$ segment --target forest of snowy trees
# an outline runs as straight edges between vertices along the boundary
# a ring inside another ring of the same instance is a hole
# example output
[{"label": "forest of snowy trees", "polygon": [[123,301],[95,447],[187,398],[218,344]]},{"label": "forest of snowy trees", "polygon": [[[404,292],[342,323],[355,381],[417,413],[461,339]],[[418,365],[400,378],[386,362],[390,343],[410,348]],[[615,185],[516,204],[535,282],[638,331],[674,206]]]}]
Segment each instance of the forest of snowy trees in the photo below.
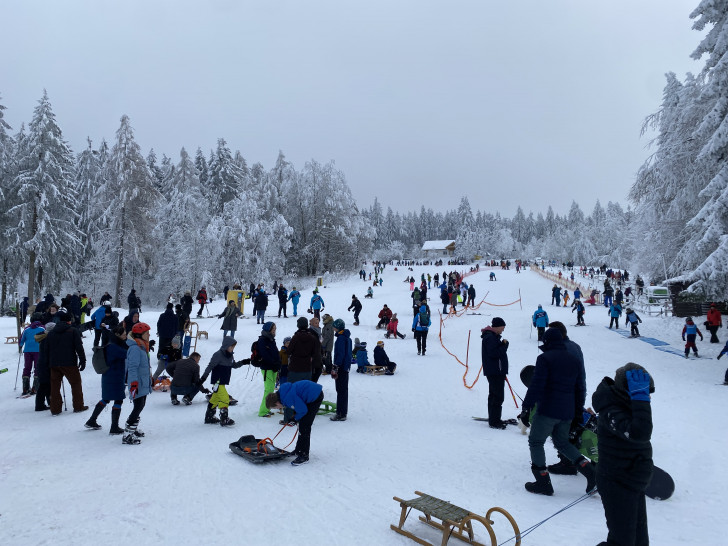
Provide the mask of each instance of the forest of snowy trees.
[{"label": "forest of snowy trees", "polygon": [[723,299],[728,285],[728,39],[728,1],[703,0],[691,15],[696,29],[708,32],[692,55],[706,62],[701,72],[681,80],[668,73],[661,106],[645,120],[645,130],[654,130],[653,152],[637,174],[626,208],[613,201],[584,212],[575,201],[564,217],[551,210],[526,213],[519,207],[514,217],[472,209],[468,197],[463,197],[457,210],[438,212],[428,209],[406,212],[385,209],[377,199],[368,209],[356,205],[343,173],[331,162],[323,164],[311,159],[298,171],[281,152],[272,168],[248,161],[222,138],[207,152],[199,146],[192,155],[183,147],[176,158],[141,152],[128,117],[123,115],[112,142],[88,143],[84,150],[74,152],[66,141],[45,91],[28,122],[13,130],[4,119],[5,106],[0,104],[0,249],[3,306],[10,291],[35,297],[47,291],[58,293],[77,287],[95,294],[107,289],[120,299],[134,286],[151,302],[207,283],[220,289],[225,284],[298,277],[358,269],[362,260],[417,259],[423,240],[456,239],[459,256],[518,257],[528,259],[539,256],[589,265],[608,265],[640,272],[652,279],[682,281],[700,296]]}]

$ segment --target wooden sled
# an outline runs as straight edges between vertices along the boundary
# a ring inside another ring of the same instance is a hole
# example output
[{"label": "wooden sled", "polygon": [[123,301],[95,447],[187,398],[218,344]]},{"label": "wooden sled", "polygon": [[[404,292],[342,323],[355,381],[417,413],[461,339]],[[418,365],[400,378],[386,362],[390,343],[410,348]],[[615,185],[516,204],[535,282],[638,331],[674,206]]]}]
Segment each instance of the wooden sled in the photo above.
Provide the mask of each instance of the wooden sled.
[{"label": "wooden sled", "polygon": [[367,365],[366,367],[365,374],[374,375],[384,375],[387,370],[387,366]]},{"label": "wooden sled", "polygon": [[[402,509],[398,526],[390,525],[391,530],[408,537],[420,544],[427,546],[435,546],[428,542],[403,529],[404,524],[410,510],[414,509],[423,513],[419,520],[443,532],[441,546],[445,546],[451,536],[475,546],[487,546],[483,543],[475,542],[472,521],[479,521],[486,529],[490,538],[490,546],[497,546],[496,536],[492,526],[494,522],[489,517],[495,512],[502,514],[510,523],[516,536],[515,546],[521,546],[520,531],[513,517],[504,509],[497,507],[490,508],[484,517],[437,498],[418,491],[414,491],[418,498],[410,500],[404,500],[397,497],[393,497],[395,501],[399,502]],[[433,518],[438,518],[441,522],[433,521]]]},{"label": "wooden sled", "polygon": [[198,340],[203,338],[208,339],[208,332],[206,331],[198,331],[197,336],[197,338]]},{"label": "wooden sled", "polygon": [[16,336],[8,336],[7,335],[5,344],[17,344],[18,342],[18,337]]}]

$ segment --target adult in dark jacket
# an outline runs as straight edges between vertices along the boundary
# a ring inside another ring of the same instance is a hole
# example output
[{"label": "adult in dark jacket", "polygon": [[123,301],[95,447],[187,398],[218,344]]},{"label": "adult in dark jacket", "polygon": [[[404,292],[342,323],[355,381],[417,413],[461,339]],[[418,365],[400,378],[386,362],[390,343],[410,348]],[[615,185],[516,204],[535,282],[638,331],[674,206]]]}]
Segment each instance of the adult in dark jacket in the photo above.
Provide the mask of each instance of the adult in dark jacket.
[{"label": "adult in dark jacket", "polygon": [[96,405],[90,418],[85,424],[86,428],[97,430],[102,427],[97,422],[98,417],[112,399],[114,403],[111,412],[111,426],[109,434],[114,435],[123,434],[124,430],[118,425],[120,417],[122,404],[125,397],[125,374],[126,360],[128,347],[126,343],[127,335],[123,326],[117,325],[110,338],[110,343],[103,348],[95,349],[104,351],[105,358],[108,369],[101,377],[101,384],[102,390],[101,399]]},{"label": "adult in dark jacket", "polygon": [[507,351],[509,346],[508,341],[501,337],[506,325],[504,320],[499,317],[494,317],[490,326],[482,329],[482,358],[483,372],[489,383],[488,407],[489,427],[495,429],[505,429],[506,425],[502,420],[502,406],[504,399],[505,380],[508,373],[508,360]]},{"label": "adult in dark jacket", "polygon": [[141,314],[141,299],[137,295],[135,289],[131,289],[130,293],[127,298],[129,309],[130,316],[135,311]]},{"label": "adult in dark jacket", "polygon": [[334,319],[328,314],[324,314],[322,318],[324,325],[322,329],[322,340],[321,344],[322,352],[323,365],[326,374],[331,374],[333,366],[332,354],[334,347],[334,330],[333,325]]},{"label": "adult in dark jacket", "polygon": [[183,396],[182,402],[186,405],[191,405],[193,400],[197,393],[201,391],[209,394],[209,390],[201,386],[200,381],[200,368],[199,364],[201,357],[199,353],[193,352],[189,358],[174,360],[167,365],[167,371],[172,377],[170,389],[171,403],[174,405],[180,405],[177,396]]},{"label": "adult in dark jacket", "polygon": [[70,311],[73,317],[72,324],[76,326],[80,326],[81,312],[81,302],[80,293],[76,293],[71,296],[69,304]]},{"label": "adult in dark jacket", "polygon": [[36,335],[35,339],[39,346],[39,355],[37,369],[37,375],[39,382],[36,394],[35,403],[35,411],[44,411],[50,409],[50,386],[51,380],[49,362],[49,356],[47,346],[47,337],[50,332],[57,324],[51,322],[45,325],[45,331]]},{"label": "adult in dark jacket", "polygon": [[471,284],[468,288],[467,290],[468,298],[466,304],[466,305],[470,306],[474,305],[476,294],[474,287],[475,286]]},{"label": "adult in dark jacket", "polygon": [[268,296],[263,288],[260,288],[257,292],[255,299],[255,306],[257,323],[261,325],[265,323],[265,312],[269,303]]},{"label": "adult in dark jacket", "polygon": [[649,544],[645,496],[645,490],[651,479],[653,468],[651,440],[652,424],[650,393],[654,392],[654,382],[645,369],[637,364],[629,363],[617,370],[614,380],[606,376],[597,388],[592,398],[592,406],[598,413],[598,439],[599,461],[596,479],[606,518],[609,538],[599,546],[607,546],[612,544],[641,546]]},{"label": "adult in dark jacket", "polygon": [[242,314],[233,300],[230,300],[226,308],[217,318],[224,318],[220,329],[223,329],[223,337],[227,336],[229,331],[230,337],[234,338],[237,327],[237,320]]},{"label": "adult in dark jacket", "polygon": [[283,313],[283,317],[287,319],[287,310],[288,292],[282,283],[278,288],[277,293],[279,304],[278,315],[279,319],[281,316],[281,312]]},{"label": "adult in dark jacket", "polygon": [[376,346],[373,351],[374,365],[379,366],[385,366],[387,370],[384,375],[393,375],[397,365],[396,363],[391,361],[388,356],[384,348],[384,342],[380,340],[377,342]]},{"label": "adult in dark jacket", "polygon": [[182,341],[184,338],[184,333],[189,323],[189,314],[185,313],[184,309],[180,303],[175,306],[175,315],[177,319],[177,330],[176,334]]},{"label": "adult in dark jacket", "polygon": [[352,343],[349,330],[345,328],[345,322],[341,319],[336,319],[333,324],[336,339],[334,349],[334,354],[332,376],[335,380],[337,395],[337,407],[336,414],[330,418],[333,421],[346,421],[348,412],[348,388],[352,351]]},{"label": "adult in dark jacket", "polygon": [[23,325],[26,321],[27,315],[28,314],[29,302],[27,295],[26,297],[23,297],[23,301],[20,304],[21,322]]},{"label": "adult in dark jacket", "polygon": [[442,310],[443,315],[447,315],[448,313],[448,306],[450,303],[450,296],[447,291],[448,290],[441,290],[440,297],[441,299],[441,303],[443,304],[443,312]]},{"label": "adult in dark jacket", "polygon": [[266,407],[266,397],[275,390],[276,378],[277,374],[281,367],[281,361],[280,354],[275,342],[276,326],[273,322],[266,322],[263,326],[262,330],[257,342],[257,348],[258,354],[261,359],[260,368],[264,383],[264,393],[258,414],[259,417],[270,417],[274,414]]},{"label": "adult in dark jacket", "polygon": [[570,460],[587,479],[587,493],[591,492],[595,485],[595,473],[592,465],[569,440],[569,432],[576,408],[580,410],[584,405],[586,392],[584,367],[577,357],[570,353],[565,346],[561,332],[558,328],[551,328],[544,333],[543,344],[540,348],[543,353],[537,358],[534,375],[522,405],[523,410],[519,418],[527,425],[532,408],[536,408],[529,436],[529,444],[531,455],[531,468],[536,481],[527,483],[525,487],[529,492],[550,495],[554,493],[546,463],[544,445],[548,436],[552,436],[553,441],[560,454]]},{"label": "adult in dark jacket", "polygon": [[[238,368],[245,364],[250,363],[250,359],[236,362],[233,353],[237,342],[233,337],[227,336],[223,338],[221,348],[214,353],[200,381],[202,385],[210,374],[211,382],[214,386],[212,396],[209,401],[205,417],[205,424],[214,424],[218,423],[222,426],[234,426],[234,421],[228,417],[228,407],[231,401],[226,387],[230,382],[232,368]],[[215,415],[218,407],[220,411],[220,420]]]},{"label": "adult in dark jacket", "polygon": [[316,317],[312,317],[309,321],[309,325],[308,332],[315,338],[316,344],[315,342],[316,347],[312,355],[312,376],[311,380],[316,383],[322,374],[323,370],[323,353],[322,344],[323,340],[322,331],[320,325],[320,319]]},{"label": "adult in dark jacket", "polygon": [[[304,317],[297,318],[297,330],[292,337],[287,350],[288,356],[288,382],[294,383],[303,380],[312,380],[314,354],[318,350],[320,356],[321,345],[308,330],[309,325],[308,320]],[[294,414],[289,410],[285,410],[283,422],[288,422],[292,420]]]},{"label": "adult in dark jacket", "polygon": [[359,315],[362,309],[362,305],[360,301],[356,296],[357,295],[352,295],[352,301],[350,305],[347,310],[350,311],[354,310],[354,325],[359,325]]},{"label": "adult in dark jacket", "polygon": [[125,328],[127,335],[129,335],[134,325],[140,321],[138,312],[134,311],[124,318],[123,324]]},{"label": "adult in dark jacket", "polygon": [[291,463],[294,467],[309,462],[310,438],[312,426],[323,398],[323,391],[322,386],[310,381],[301,381],[295,384],[287,383],[282,384],[278,392],[270,394],[265,401],[268,409],[285,408],[294,412],[295,421],[299,423],[298,432],[298,440],[294,452],[297,456]]},{"label": "adult in dark jacket", "polygon": [[164,312],[159,317],[157,324],[157,334],[159,338],[159,349],[160,353],[162,350],[171,346],[172,338],[177,334],[178,326],[178,320],[174,313],[173,307],[173,303],[168,303]]},{"label": "adult in dark jacket", "polygon": [[390,321],[392,317],[392,312],[390,308],[388,308],[387,304],[384,304],[378,315],[379,321],[376,326],[377,329],[386,328]]},{"label": "adult in dark jacket", "polygon": [[184,312],[188,317],[191,315],[194,302],[190,291],[185,291],[184,295],[181,299],[180,303]]},{"label": "adult in dark jacket", "polygon": [[47,344],[51,374],[51,415],[59,415],[62,409],[61,384],[64,376],[68,381],[71,387],[74,412],[78,413],[89,409],[84,404],[81,375],[79,373],[85,369],[86,358],[79,330],[71,326],[72,318],[68,312],[58,312],[60,323],[48,334]]},{"label": "adult in dark jacket", "polygon": [[206,287],[203,285],[199,291],[196,297],[197,301],[200,305],[200,309],[198,311],[197,316],[198,318],[202,317],[203,311],[208,299],[208,296],[206,291]]}]

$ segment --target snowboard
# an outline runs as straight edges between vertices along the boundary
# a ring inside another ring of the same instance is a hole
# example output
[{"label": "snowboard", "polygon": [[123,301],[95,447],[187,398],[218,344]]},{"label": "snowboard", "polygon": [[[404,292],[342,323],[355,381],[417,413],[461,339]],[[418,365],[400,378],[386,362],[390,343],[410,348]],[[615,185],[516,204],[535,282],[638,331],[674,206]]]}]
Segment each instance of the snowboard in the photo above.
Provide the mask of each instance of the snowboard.
[{"label": "snowboard", "polygon": [[529,387],[535,372],[535,365],[528,365],[523,367],[521,371],[519,376],[524,386]]},{"label": "snowboard", "polygon": [[654,466],[651,480],[645,491],[646,496],[656,500],[666,500],[670,498],[674,492],[675,488],[675,483],[672,477],[664,470],[656,466]]},{"label": "snowboard", "polygon": [[[517,420],[515,419],[503,419],[502,422],[508,425],[515,425],[517,424]],[[489,418],[481,417],[472,417],[473,420],[485,422],[489,422]]]}]

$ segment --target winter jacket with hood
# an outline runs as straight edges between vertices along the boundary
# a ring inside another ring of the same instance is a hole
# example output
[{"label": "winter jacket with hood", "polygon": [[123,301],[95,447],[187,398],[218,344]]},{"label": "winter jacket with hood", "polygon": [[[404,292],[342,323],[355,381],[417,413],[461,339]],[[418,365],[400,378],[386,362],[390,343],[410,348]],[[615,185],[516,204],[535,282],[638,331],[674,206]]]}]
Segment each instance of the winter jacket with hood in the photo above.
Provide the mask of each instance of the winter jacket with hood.
[{"label": "winter jacket with hood", "polygon": [[549,323],[548,315],[546,311],[543,310],[541,305],[539,305],[537,310],[534,313],[532,317],[532,322],[535,327],[547,327]]},{"label": "winter jacket with hood", "polygon": [[104,400],[123,400],[125,397],[125,386],[126,364],[128,350],[127,341],[112,334],[109,344],[104,349],[106,362],[109,368],[101,377],[101,383],[102,391],[101,398]]},{"label": "winter jacket with hood", "polygon": [[19,343],[25,353],[34,353],[39,352],[39,345],[36,341],[35,336],[46,331],[41,322],[33,322],[29,327],[24,330],[20,338]]},{"label": "winter jacket with hood", "polygon": [[323,386],[311,381],[304,380],[293,383],[285,383],[281,385],[278,392],[281,403],[286,407],[291,408],[295,410],[295,420],[299,421],[307,414],[308,410],[307,405],[317,400],[317,398],[322,394]]},{"label": "winter jacket with hood", "polygon": [[318,351],[318,359],[320,363],[320,343],[318,340],[318,336],[314,335],[306,329],[299,329],[292,337],[287,350],[289,359],[288,371],[296,373],[301,372],[312,372],[313,368],[313,361],[316,351]]},{"label": "winter jacket with hood", "polygon": [[[653,467],[651,441],[652,425],[651,402],[631,400],[627,389],[626,372],[630,369],[643,369],[639,365],[631,363],[617,370],[615,380],[606,376],[597,388],[592,397],[592,407],[598,414],[598,423],[597,427],[599,458],[597,473],[633,491],[644,491],[650,481]],[[654,391],[652,381],[650,391]]]},{"label": "winter jacket with hood", "polygon": [[350,332],[347,328],[342,331],[335,333],[336,339],[334,349],[334,354],[333,365],[337,367],[340,371],[348,372],[350,370],[352,353],[352,342],[350,336]]},{"label": "winter jacket with hood", "polygon": [[172,387],[186,388],[198,384],[200,380],[200,365],[192,358],[187,358],[174,361],[167,365],[166,370],[173,378],[171,384]]},{"label": "winter jacket with hood", "polygon": [[328,316],[323,319],[324,325],[322,331],[322,351],[329,353],[333,352],[334,344],[334,338],[333,317]]},{"label": "winter jacket with hood", "polygon": [[280,370],[281,366],[281,360],[279,351],[276,345],[274,337],[269,331],[263,330],[257,341],[257,346],[258,354],[262,361],[260,365],[261,370],[266,371],[271,371],[276,372]]},{"label": "winter jacket with hood", "polygon": [[159,317],[157,324],[157,333],[159,337],[172,339],[176,335],[177,331],[178,321],[173,309],[169,308],[164,311]]},{"label": "winter jacket with hood", "polygon": [[64,322],[61,322],[55,326],[48,335],[47,344],[49,363],[50,367],[63,366],[77,366],[79,362],[86,363],[86,357],[79,330]]},{"label": "winter jacket with hood", "polygon": [[537,405],[537,412],[547,417],[563,420],[572,420],[576,409],[584,406],[586,391],[584,368],[580,360],[568,351],[564,342],[560,331],[556,329],[549,329],[544,334],[544,342],[540,349],[543,353],[537,358],[534,374],[523,403],[523,408],[530,409]]},{"label": "winter jacket with hood", "polygon": [[[138,382],[138,389],[136,394],[136,398],[140,398],[151,393],[151,370],[149,356],[145,349],[139,346],[134,339],[130,338],[126,340],[127,349],[126,366],[126,374],[127,382],[130,387],[133,382]],[[134,400],[130,392],[129,396],[130,400]]]},{"label": "winter jacket with hood", "polygon": [[229,385],[232,368],[238,368],[243,365],[242,360],[239,364],[235,362],[233,353],[226,350],[236,344],[236,339],[230,336],[224,336],[222,343],[221,348],[213,354],[200,382],[203,382],[211,374],[210,382],[214,385],[218,382],[222,385]]}]

